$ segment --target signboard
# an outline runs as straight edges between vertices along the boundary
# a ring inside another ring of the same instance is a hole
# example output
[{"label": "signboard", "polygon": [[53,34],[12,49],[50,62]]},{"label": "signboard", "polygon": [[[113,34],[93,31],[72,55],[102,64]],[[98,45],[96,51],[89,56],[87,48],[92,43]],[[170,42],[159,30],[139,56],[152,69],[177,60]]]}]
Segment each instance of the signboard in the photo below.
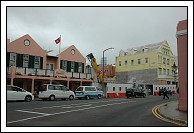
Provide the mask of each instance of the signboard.
[{"label": "signboard", "polygon": [[65,77],[66,75],[66,71],[61,69],[56,69],[55,72],[55,76],[60,77]]}]

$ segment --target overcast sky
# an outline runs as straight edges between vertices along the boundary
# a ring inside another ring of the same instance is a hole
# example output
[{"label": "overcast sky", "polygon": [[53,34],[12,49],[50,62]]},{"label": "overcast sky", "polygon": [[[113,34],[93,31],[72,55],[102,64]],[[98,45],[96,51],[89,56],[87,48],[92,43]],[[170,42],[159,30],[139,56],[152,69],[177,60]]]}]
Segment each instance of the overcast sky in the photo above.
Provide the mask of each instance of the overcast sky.
[{"label": "overcast sky", "polygon": [[7,36],[12,41],[28,33],[42,48],[49,50],[58,50],[58,45],[55,44],[54,40],[58,38],[61,34],[62,39],[61,44],[61,48],[74,44],[85,58],[91,51],[99,64],[104,50],[110,47],[114,47],[114,51],[110,50],[105,52],[105,56],[107,56],[108,64],[115,64],[115,56],[118,56],[121,49],[125,50],[125,49],[162,41],[167,40],[174,54],[177,55],[176,38],[176,28],[178,21],[187,19],[187,7],[7,7]]}]

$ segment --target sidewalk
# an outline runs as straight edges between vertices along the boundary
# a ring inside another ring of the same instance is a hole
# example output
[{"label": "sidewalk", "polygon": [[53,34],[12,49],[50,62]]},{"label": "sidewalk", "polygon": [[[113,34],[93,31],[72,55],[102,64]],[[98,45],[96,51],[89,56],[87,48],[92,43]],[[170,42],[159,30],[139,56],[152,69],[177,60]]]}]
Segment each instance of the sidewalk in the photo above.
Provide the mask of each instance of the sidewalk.
[{"label": "sidewalk", "polygon": [[166,103],[160,106],[158,110],[158,113],[164,117],[168,118],[166,119],[171,119],[171,120],[186,124],[187,124],[187,120],[188,116],[187,117],[187,112],[183,112],[178,110],[178,101],[172,101],[167,103]]}]

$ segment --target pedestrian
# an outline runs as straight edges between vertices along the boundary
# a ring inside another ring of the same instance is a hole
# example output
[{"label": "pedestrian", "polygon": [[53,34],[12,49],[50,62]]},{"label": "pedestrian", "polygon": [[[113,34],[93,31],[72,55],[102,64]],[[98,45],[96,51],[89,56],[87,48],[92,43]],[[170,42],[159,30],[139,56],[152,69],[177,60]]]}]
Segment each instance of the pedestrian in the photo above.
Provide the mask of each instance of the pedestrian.
[{"label": "pedestrian", "polygon": [[164,100],[166,96],[169,100],[169,96],[168,98],[166,87],[165,86],[163,93],[163,98]]},{"label": "pedestrian", "polygon": [[148,94],[151,95],[151,89],[148,89]]}]

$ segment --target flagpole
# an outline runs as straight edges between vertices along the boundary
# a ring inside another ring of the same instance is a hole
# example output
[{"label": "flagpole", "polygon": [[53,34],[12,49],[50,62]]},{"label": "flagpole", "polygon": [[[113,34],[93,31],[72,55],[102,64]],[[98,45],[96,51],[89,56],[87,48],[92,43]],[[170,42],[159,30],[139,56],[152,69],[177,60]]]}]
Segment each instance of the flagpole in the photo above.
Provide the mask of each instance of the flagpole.
[{"label": "flagpole", "polygon": [[58,56],[59,61],[58,66],[59,64],[58,68],[60,71],[60,53],[61,41],[61,36],[60,34],[60,38],[59,49],[59,58]]}]

